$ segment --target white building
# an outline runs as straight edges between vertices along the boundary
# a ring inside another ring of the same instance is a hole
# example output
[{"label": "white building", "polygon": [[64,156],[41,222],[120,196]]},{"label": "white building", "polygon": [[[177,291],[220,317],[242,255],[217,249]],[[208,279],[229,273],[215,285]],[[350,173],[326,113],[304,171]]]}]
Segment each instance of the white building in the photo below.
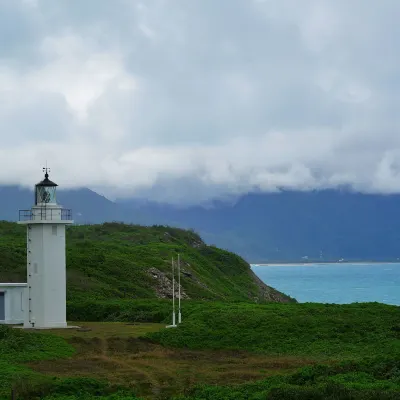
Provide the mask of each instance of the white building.
[{"label": "white building", "polygon": [[0,324],[21,324],[24,322],[25,306],[25,294],[27,286],[27,283],[0,283]]},{"label": "white building", "polygon": [[56,201],[56,189],[58,185],[49,180],[48,169],[44,168],[46,178],[35,186],[35,203],[30,210],[20,210],[19,223],[27,226],[27,282],[24,311],[24,328],[67,328],[66,317],[66,267],[65,244],[65,225],[73,223],[70,210],[63,209]]}]

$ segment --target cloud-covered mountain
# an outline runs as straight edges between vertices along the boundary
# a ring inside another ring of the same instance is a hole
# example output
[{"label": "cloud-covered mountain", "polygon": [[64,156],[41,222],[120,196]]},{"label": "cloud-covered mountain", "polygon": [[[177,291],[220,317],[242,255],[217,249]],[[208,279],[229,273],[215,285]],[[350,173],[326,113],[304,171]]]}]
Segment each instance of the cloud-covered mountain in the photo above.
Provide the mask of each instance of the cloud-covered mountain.
[{"label": "cloud-covered mountain", "polygon": [[[303,192],[286,191],[272,194],[256,193],[243,196],[233,203],[215,202],[206,208],[199,206],[181,208],[167,204],[134,199],[113,202],[88,189],[58,191],[58,199],[62,205],[73,210],[75,223],[97,223],[107,221],[121,221],[146,225],[162,224],[195,229],[206,241],[239,253],[251,262],[284,261],[318,260],[397,260],[400,256],[400,195],[368,195],[334,190]],[[33,192],[15,187],[0,187],[0,219],[18,220],[18,208],[27,209],[32,205]]]},{"label": "cloud-covered mountain", "polygon": [[256,193],[243,196],[234,204],[215,203],[215,208],[193,207],[182,209],[165,205],[148,204],[140,206],[134,201],[133,206],[137,214],[142,210],[150,211],[153,216],[168,218],[177,225],[198,230],[207,241],[238,252],[250,261],[259,262],[265,261],[334,260],[397,260],[400,256],[400,195],[367,195],[345,191],[325,190],[321,191],[304,192],[286,191],[272,194]]}]

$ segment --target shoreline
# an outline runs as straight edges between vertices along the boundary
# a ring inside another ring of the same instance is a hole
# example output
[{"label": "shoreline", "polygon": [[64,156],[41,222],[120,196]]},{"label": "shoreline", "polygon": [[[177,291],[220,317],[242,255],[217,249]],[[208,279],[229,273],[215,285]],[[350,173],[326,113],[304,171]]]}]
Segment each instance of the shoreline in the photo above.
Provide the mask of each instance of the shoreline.
[{"label": "shoreline", "polygon": [[266,267],[271,266],[269,267],[280,266],[312,266],[335,265],[371,265],[375,264],[386,265],[400,264],[400,261],[388,261],[384,262],[374,261],[361,261],[355,262],[348,261],[344,262],[312,262],[304,263],[300,262],[294,263],[296,262],[292,262],[284,263],[286,262],[278,263],[249,263],[251,267]]}]

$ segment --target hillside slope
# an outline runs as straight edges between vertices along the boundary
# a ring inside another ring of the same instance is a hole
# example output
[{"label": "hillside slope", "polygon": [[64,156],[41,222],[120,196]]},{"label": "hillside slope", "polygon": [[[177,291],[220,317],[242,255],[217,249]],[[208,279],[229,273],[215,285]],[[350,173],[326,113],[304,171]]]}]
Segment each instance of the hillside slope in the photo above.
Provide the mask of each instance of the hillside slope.
[{"label": "hillside slope", "polygon": [[[171,297],[172,287],[171,258],[181,254],[182,278],[181,278],[183,298],[208,300],[251,301],[269,301],[288,302],[292,299],[265,285],[254,275],[249,266],[242,258],[230,252],[206,245],[195,232],[162,226],[146,227],[116,223],[106,223],[101,225],[72,226],[67,229],[67,300],[95,300],[125,298],[162,298]],[[12,223],[2,221],[0,225],[0,281],[7,282],[26,281],[26,242],[25,227]]]}]

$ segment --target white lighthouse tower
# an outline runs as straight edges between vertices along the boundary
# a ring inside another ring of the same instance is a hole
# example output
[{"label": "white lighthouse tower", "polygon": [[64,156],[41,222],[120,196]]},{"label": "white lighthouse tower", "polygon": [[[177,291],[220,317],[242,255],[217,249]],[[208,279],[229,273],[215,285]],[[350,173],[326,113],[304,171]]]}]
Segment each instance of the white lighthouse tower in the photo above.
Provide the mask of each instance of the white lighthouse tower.
[{"label": "white lighthouse tower", "polygon": [[24,328],[66,328],[66,262],[65,239],[65,225],[73,223],[71,211],[66,209],[56,203],[56,190],[57,184],[49,180],[49,168],[43,168],[45,175],[44,180],[35,185],[35,203],[30,210],[20,210],[19,223],[27,225],[27,283],[25,305]]}]

